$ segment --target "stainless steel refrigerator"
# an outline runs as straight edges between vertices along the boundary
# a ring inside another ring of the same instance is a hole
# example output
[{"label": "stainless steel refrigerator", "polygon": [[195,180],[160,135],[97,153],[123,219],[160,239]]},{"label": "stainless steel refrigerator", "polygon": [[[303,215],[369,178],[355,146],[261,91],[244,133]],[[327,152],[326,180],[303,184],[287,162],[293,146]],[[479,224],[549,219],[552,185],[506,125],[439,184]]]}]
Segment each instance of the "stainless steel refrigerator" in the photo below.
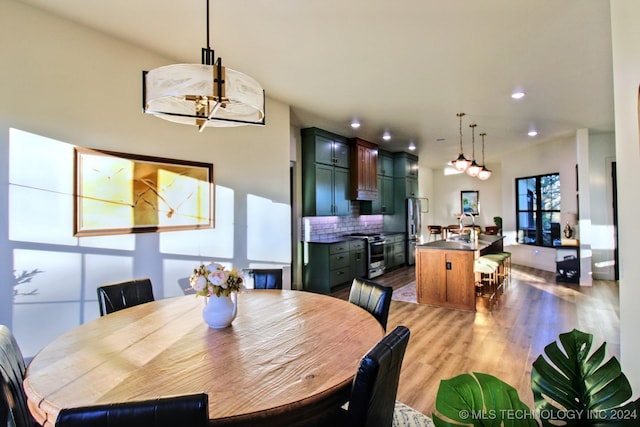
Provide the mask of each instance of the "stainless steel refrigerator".
[{"label": "stainless steel refrigerator", "polygon": [[406,198],[406,230],[407,236],[406,240],[407,244],[407,265],[415,265],[415,244],[420,241],[422,234],[422,223],[421,216],[423,209],[423,199],[417,198]]}]

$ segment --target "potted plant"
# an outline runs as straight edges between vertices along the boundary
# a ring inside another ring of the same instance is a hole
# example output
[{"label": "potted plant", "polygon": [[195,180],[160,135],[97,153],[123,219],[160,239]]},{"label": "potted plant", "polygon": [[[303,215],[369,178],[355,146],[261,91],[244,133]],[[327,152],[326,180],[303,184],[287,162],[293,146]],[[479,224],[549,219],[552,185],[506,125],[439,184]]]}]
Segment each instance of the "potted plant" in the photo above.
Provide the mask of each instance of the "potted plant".
[{"label": "potted plant", "polygon": [[640,426],[640,399],[630,401],[632,394],[630,383],[621,370],[619,362],[613,357],[604,362],[606,343],[591,353],[593,335],[575,330],[559,335],[560,345],[555,341],[545,347],[544,353],[534,361],[531,377],[531,384],[535,405],[534,413],[520,400],[516,389],[491,375],[481,373],[463,374],[448,380],[441,381],[432,418],[436,426],[537,426],[539,421],[543,426]]},{"label": "potted plant", "polygon": [[499,227],[498,228],[498,234],[501,235],[502,235],[502,217],[498,216],[494,216],[493,219],[495,226]]}]

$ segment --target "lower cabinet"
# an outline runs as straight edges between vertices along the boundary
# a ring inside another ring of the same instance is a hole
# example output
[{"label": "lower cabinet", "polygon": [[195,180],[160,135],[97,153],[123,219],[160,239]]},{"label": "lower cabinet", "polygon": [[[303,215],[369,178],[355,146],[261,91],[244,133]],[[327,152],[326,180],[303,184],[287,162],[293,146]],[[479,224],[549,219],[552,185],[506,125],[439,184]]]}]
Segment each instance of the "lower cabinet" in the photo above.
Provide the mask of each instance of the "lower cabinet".
[{"label": "lower cabinet", "polygon": [[386,270],[393,269],[405,265],[406,261],[405,246],[405,238],[404,234],[393,234],[385,236],[385,262]]},{"label": "lower cabinet", "polygon": [[351,282],[356,275],[366,275],[365,241],[357,239],[342,242],[324,243],[306,242],[304,246],[303,284],[305,290],[326,294],[331,293],[333,289]]},{"label": "lower cabinet", "polygon": [[367,277],[368,269],[367,270],[366,247],[366,242],[363,240],[357,240],[349,242],[350,248],[351,263],[354,267],[354,272],[356,277]]},{"label": "lower cabinet", "polygon": [[474,261],[474,251],[443,250],[433,249],[417,249],[416,254],[416,277],[417,299],[419,304],[430,304],[444,307],[468,310],[475,310],[475,288],[474,284],[475,278],[473,271]]}]

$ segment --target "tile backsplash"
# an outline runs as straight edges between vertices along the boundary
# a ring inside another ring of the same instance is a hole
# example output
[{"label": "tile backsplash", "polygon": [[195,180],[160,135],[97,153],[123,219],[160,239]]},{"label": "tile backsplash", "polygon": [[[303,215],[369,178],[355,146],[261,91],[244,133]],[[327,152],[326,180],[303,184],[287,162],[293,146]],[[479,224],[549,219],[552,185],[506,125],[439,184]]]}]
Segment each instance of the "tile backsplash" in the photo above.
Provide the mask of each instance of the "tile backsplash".
[{"label": "tile backsplash", "polygon": [[343,236],[343,235],[355,232],[380,233],[383,231],[383,215],[359,215],[359,203],[352,202],[351,207],[351,216],[307,217],[303,217],[301,227],[301,235],[305,241],[326,239]]}]

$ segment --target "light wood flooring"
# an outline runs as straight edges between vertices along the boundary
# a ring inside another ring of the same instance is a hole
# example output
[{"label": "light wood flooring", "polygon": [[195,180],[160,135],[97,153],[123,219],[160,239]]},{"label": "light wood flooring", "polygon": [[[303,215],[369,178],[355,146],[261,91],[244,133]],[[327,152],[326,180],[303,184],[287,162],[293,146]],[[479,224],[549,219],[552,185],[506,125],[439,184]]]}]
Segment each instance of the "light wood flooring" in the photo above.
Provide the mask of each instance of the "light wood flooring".
[{"label": "light wood flooring", "polygon": [[[465,372],[481,372],[494,375],[517,389],[521,400],[533,409],[533,399],[530,384],[531,364],[543,351],[545,346],[556,339],[560,333],[568,332],[575,328],[594,335],[593,350],[605,341],[608,355],[620,359],[618,283],[613,281],[594,281],[593,286],[587,287],[555,282],[555,273],[514,265],[512,269],[512,281],[491,313],[480,303],[476,313],[398,301],[392,301],[387,328],[389,332],[398,325],[406,325],[411,331],[411,337],[403,363],[397,399],[431,417],[440,380],[450,378]],[[414,267],[404,267],[381,276],[375,280],[398,289],[415,280]],[[345,288],[332,295],[346,300],[349,289]]]}]

